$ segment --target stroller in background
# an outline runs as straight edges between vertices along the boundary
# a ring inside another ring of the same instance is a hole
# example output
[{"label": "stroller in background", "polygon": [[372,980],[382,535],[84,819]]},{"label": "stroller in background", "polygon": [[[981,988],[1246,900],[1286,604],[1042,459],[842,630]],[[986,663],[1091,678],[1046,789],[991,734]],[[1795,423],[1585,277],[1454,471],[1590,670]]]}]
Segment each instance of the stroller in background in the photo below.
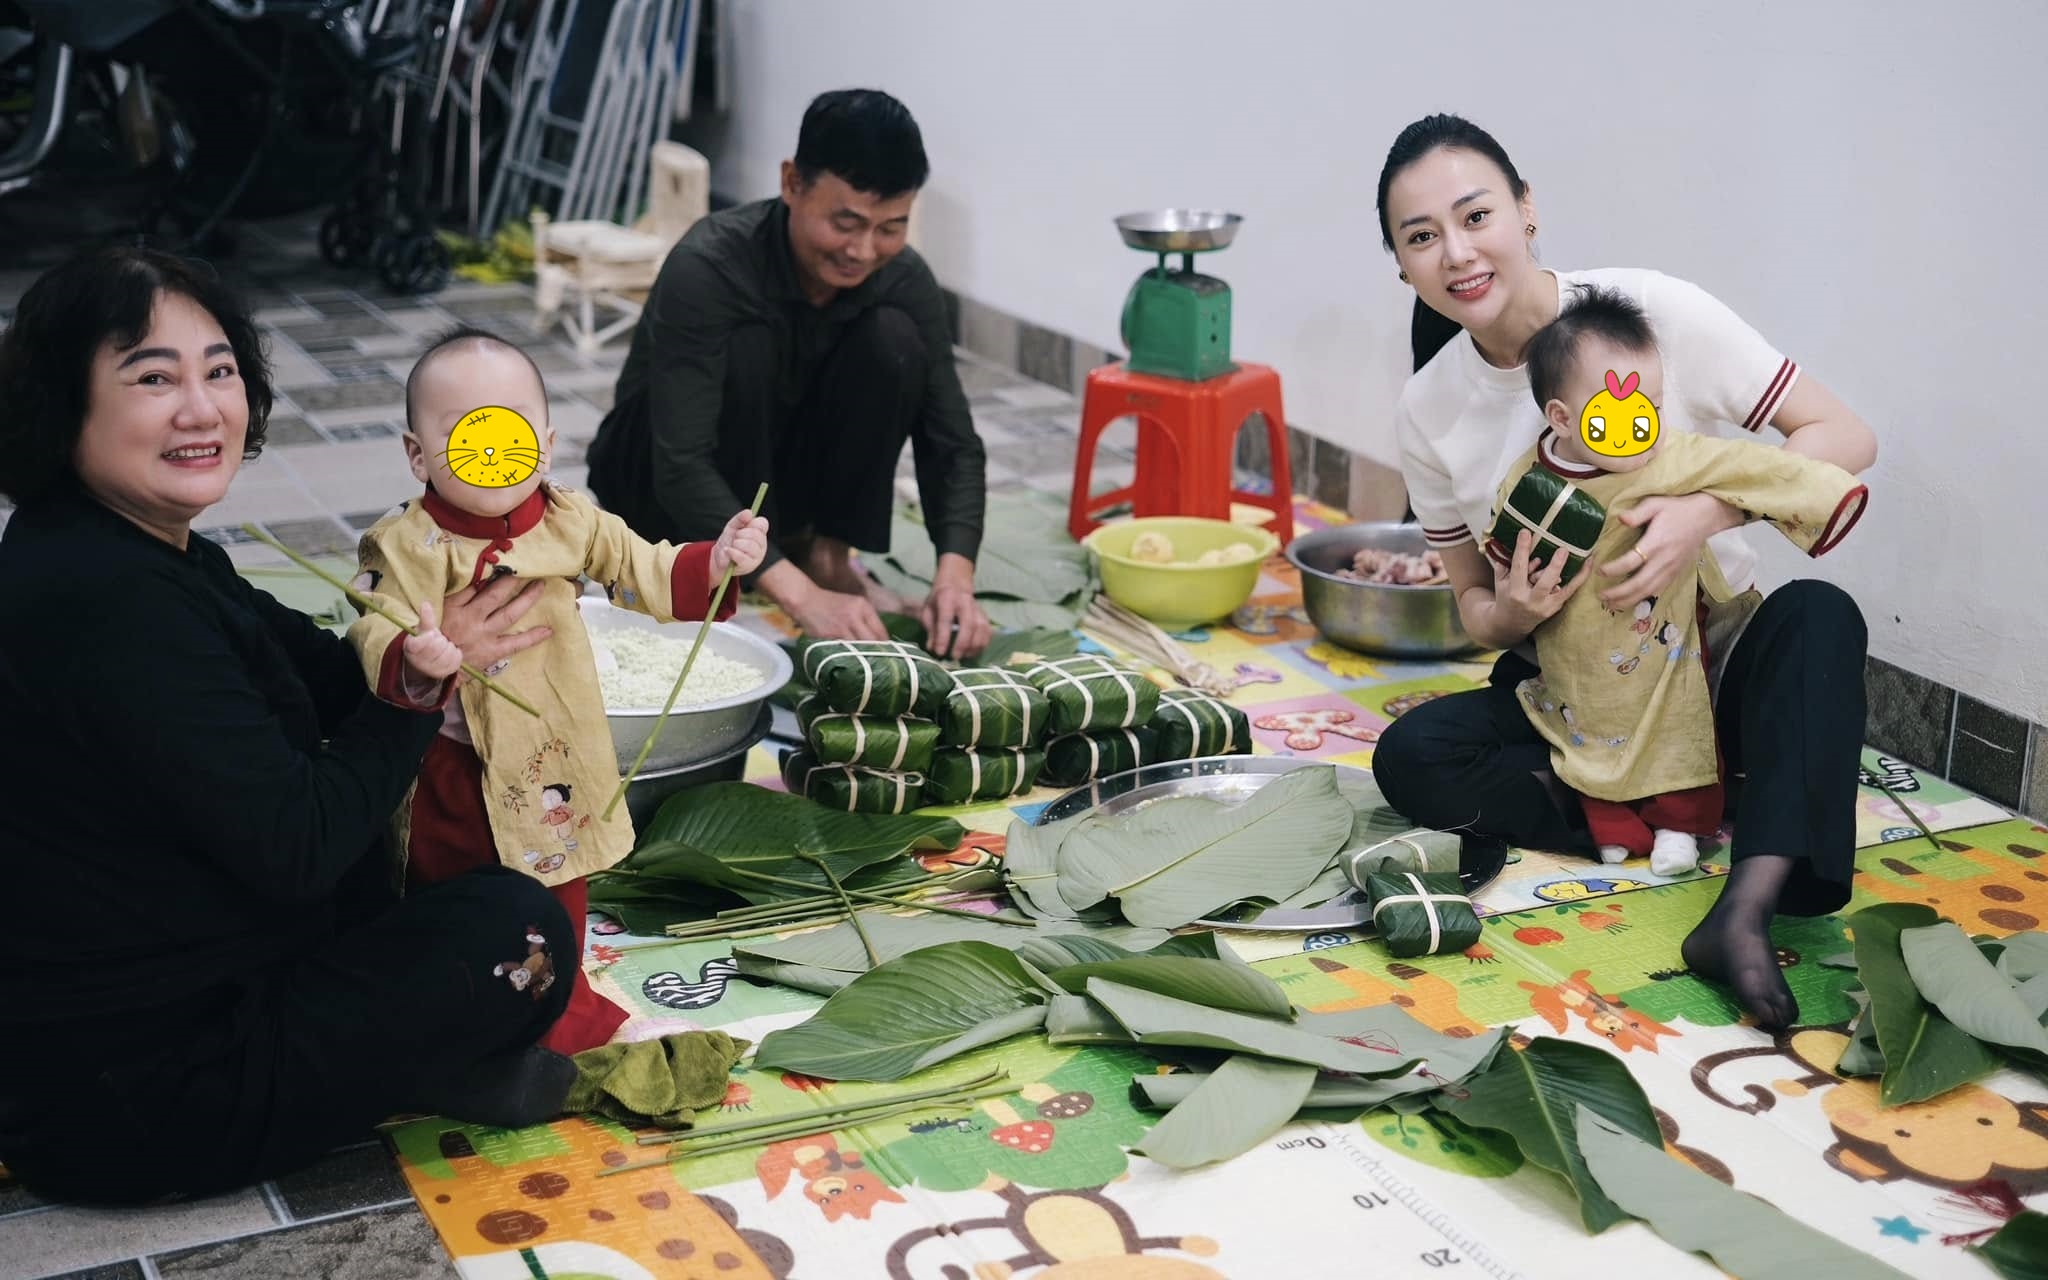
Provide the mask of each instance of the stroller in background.
[{"label": "stroller in background", "polygon": [[380,26],[377,0],[0,0],[0,202],[13,192],[45,184],[79,197],[100,189],[141,188],[144,204],[131,234],[172,247],[219,249],[223,219],[283,216],[329,205],[345,193],[359,168],[368,105],[384,74],[416,57],[418,33]]}]

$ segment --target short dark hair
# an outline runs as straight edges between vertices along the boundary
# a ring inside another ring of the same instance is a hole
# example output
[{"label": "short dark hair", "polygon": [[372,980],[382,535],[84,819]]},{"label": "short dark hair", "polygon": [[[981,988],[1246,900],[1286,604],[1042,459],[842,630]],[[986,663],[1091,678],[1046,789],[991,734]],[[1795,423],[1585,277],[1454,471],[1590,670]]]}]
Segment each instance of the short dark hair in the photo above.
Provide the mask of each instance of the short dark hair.
[{"label": "short dark hair", "polygon": [[147,338],[156,299],[168,293],[185,296],[213,316],[231,345],[250,409],[243,457],[250,460],[261,454],[274,395],[259,328],[238,294],[204,263],[145,248],[118,246],[83,251],[41,275],[22,296],[0,344],[0,489],[18,504],[32,503],[75,477],[73,459],[89,407],[93,363],[104,344],[127,351]]},{"label": "short dark hair", "polygon": [[416,384],[422,373],[436,356],[448,349],[467,343],[500,347],[519,355],[528,364],[545,399],[546,382],[537,364],[529,353],[517,345],[484,328],[463,324],[449,328],[431,338],[408,373],[405,390],[406,425],[408,432],[413,432],[413,406]]},{"label": "short dark hair", "polygon": [[1657,347],[1654,331],[1643,309],[1627,296],[1611,288],[1596,286],[1574,286],[1558,317],[1537,331],[1525,346],[1521,357],[1527,366],[1531,390],[1540,409],[1562,395],[1563,384],[1583,338],[1598,337],[1623,350],[1635,353],[1654,353]]},{"label": "short dark hair", "polygon": [[803,118],[793,165],[806,186],[823,173],[830,172],[858,191],[886,198],[920,190],[930,175],[919,127],[905,105],[880,90],[849,89],[826,92],[812,101]]}]

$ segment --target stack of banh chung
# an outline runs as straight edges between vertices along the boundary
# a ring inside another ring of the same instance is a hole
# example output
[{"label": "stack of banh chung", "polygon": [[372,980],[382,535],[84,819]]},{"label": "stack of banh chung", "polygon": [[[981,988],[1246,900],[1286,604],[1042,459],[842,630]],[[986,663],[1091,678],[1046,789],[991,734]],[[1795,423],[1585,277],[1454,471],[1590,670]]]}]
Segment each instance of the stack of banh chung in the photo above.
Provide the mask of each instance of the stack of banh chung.
[{"label": "stack of banh chung", "polygon": [[945,801],[933,795],[932,781],[941,729],[938,720],[955,688],[956,678],[919,647],[898,641],[828,641],[811,642],[802,652],[802,667],[815,692],[796,707],[806,746],[784,758],[782,775],[789,790],[832,808],[853,812],[902,813]]},{"label": "stack of banh chung", "polygon": [[973,668],[953,672],[953,687],[940,714],[939,745],[927,776],[926,799],[930,804],[957,805],[1015,797],[1036,787],[1045,765],[1045,744],[1050,719],[1048,697],[1030,681],[1013,671],[999,668]]},{"label": "stack of banh chung", "polygon": [[1160,689],[1146,675],[1102,656],[1083,655],[1030,666],[1024,675],[1044,696],[1048,704],[1048,743],[1045,750],[1044,781],[1066,787],[1137,768],[1158,758],[1153,721],[1159,705]]}]

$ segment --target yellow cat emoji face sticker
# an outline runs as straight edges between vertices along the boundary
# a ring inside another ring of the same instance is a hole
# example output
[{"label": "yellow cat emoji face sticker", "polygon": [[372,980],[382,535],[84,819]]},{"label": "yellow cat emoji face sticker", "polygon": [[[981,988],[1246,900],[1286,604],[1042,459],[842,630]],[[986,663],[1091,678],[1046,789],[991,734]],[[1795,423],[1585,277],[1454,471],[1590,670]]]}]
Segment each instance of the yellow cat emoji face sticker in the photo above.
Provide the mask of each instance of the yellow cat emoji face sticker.
[{"label": "yellow cat emoji face sticker", "polygon": [[483,406],[464,415],[450,432],[444,460],[449,472],[464,483],[481,488],[509,488],[524,482],[538,470],[541,460],[539,437],[533,425],[517,411],[501,406]]},{"label": "yellow cat emoji face sticker", "polygon": [[1633,371],[1624,379],[1618,379],[1614,371],[1608,370],[1605,376],[1605,388],[1594,393],[1583,409],[1580,420],[1581,440],[1595,455],[1622,458],[1643,454],[1656,444],[1660,428],[1657,409],[1639,388],[1639,375]]}]

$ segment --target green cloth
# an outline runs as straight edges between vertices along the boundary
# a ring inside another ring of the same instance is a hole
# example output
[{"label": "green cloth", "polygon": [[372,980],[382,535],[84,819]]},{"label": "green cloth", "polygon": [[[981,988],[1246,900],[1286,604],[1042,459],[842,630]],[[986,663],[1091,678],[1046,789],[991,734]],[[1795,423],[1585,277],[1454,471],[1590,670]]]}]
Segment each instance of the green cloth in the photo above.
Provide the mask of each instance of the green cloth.
[{"label": "green cloth", "polygon": [[1194,689],[1163,690],[1151,726],[1157,737],[1155,760],[1168,761],[1234,754],[1250,754],[1253,748],[1248,719],[1242,710]]},{"label": "green cloth", "polygon": [[1045,694],[1020,674],[999,668],[973,668],[953,672],[954,686],[940,715],[941,742],[948,747],[1027,748],[1041,745],[1048,733],[1049,706]]},{"label": "green cloth", "polygon": [[1114,729],[1088,734],[1073,734],[1054,739],[1048,744],[1042,780],[1052,785],[1067,787],[1077,786],[1093,779],[1125,772],[1152,762],[1156,757],[1155,735],[1148,726],[1126,729]]},{"label": "green cloth", "polygon": [[1605,526],[1606,507],[1574,483],[1551,470],[1538,460],[1519,478],[1497,514],[1487,551],[1498,559],[1511,560],[1519,534],[1527,530],[1535,536],[1530,561],[1547,565],[1560,547],[1569,553],[1561,581],[1569,583],[1581,568]]},{"label": "green cloth", "polygon": [[1481,924],[1456,872],[1422,873],[1396,872],[1370,875],[1365,881],[1375,927],[1391,955],[1400,958],[1465,951],[1481,939]]},{"label": "green cloth", "polygon": [[725,1097],[730,1072],[750,1045],[719,1031],[688,1031],[636,1043],[614,1043],[587,1050],[572,1056],[578,1075],[562,1108],[569,1114],[595,1113],[632,1126],[651,1125],[667,1129],[690,1128],[698,1110],[717,1106]]},{"label": "green cloth", "polygon": [[922,774],[884,771],[843,764],[823,764],[807,751],[792,751],[782,760],[782,775],[787,791],[842,812],[902,814],[923,807],[925,779]]},{"label": "green cloth", "polygon": [[1014,797],[1030,791],[1036,784],[1045,762],[1045,751],[1038,749],[973,749],[945,748],[936,752],[926,780],[925,799],[929,804],[958,805],[974,801]]},{"label": "green cloth", "polygon": [[820,762],[853,764],[880,769],[917,773],[928,769],[939,737],[939,726],[933,722],[906,718],[883,719],[834,711],[815,695],[802,701],[795,710],[808,747]]},{"label": "green cloth", "polygon": [[1140,672],[1095,654],[1079,656],[1031,666],[1024,675],[1047,696],[1049,704],[1049,735],[1058,736],[1148,725],[1156,712],[1160,688]]},{"label": "green cloth", "polygon": [[908,715],[926,719],[935,718],[953,687],[953,678],[936,660],[916,645],[897,641],[819,640],[807,644],[802,651],[802,669],[824,703],[835,711],[887,719]]}]

